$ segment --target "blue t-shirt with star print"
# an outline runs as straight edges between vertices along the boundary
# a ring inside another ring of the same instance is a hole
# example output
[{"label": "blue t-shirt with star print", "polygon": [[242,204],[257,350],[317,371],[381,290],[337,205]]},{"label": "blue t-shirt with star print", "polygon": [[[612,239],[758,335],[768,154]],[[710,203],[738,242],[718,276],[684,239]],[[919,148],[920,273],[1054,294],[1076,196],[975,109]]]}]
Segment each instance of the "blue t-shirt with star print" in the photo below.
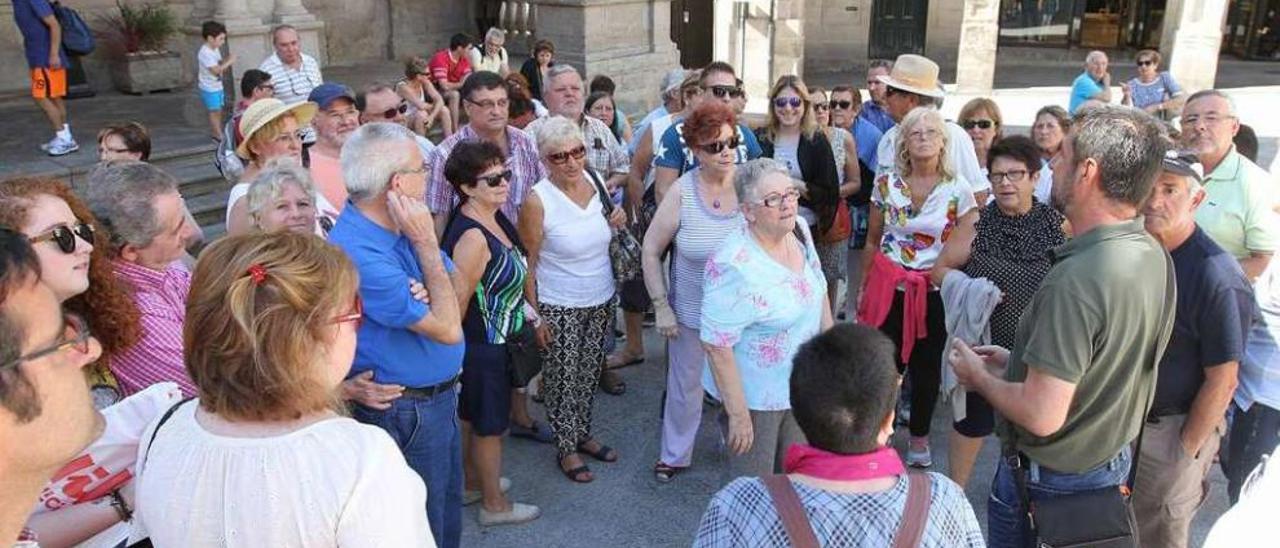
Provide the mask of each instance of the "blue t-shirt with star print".
[{"label": "blue t-shirt with star print", "polygon": [[[688,148],[682,134],[684,118],[674,122],[664,133],[659,142],[659,148],[654,151],[655,165],[659,167],[665,167],[678,170],[682,174],[699,165],[696,157]],[[737,148],[735,163],[740,164],[753,159],[759,158],[762,154],[762,150],[753,132],[741,124],[737,125],[737,133],[739,144]]]}]

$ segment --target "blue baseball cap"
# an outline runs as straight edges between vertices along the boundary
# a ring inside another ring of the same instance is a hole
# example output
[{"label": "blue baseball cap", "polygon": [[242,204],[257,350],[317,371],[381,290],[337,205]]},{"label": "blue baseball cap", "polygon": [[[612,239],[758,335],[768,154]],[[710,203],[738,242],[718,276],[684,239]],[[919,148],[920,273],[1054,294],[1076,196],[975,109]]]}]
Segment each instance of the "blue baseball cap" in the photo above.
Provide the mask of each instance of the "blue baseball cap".
[{"label": "blue baseball cap", "polygon": [[355,96],[351,89],[344,85],[336,83],[323,83],[312,90],[308,98],[309,101],[317,103],[320,109],[328,109],[334,101],[341,98],[347,99],[354,105],[356,101]]}]

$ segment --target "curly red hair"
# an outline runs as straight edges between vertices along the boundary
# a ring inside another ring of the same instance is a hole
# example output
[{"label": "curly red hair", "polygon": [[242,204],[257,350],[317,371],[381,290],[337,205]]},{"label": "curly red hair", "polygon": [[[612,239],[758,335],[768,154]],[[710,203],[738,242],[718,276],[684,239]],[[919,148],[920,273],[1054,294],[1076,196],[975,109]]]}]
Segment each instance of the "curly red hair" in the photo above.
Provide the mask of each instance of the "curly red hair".
[{"label": "curly red hair", "polygon": [[710,143],[716,140],[724,126],[735,128],[737,123],[735,114],[731,108],[719,101],[705,101],[696,108],[685,121],[683,125],[682,133],[687,145],[692,147]]},{"label": "curly red hair", "polygon": [[0,181],[0,226],[19,231],[28,223],[29,210],[34,203],[33,199],[40,195],[48,195],[64,200],[77,220],[94,225],[97,229],[88,272],[89,286],[87,291],[68,300],[64,305],[66,309],[79,315],[85,319],[103,348],[103,358],[97,364],[104,367],[111,356],[135,344],[141,336],[139,321],[140,313],[130,293],[114,274],[109,253],[111,245],[105,230],[86,205],[67,184],[57,179],[42,177],[20,177]]}]

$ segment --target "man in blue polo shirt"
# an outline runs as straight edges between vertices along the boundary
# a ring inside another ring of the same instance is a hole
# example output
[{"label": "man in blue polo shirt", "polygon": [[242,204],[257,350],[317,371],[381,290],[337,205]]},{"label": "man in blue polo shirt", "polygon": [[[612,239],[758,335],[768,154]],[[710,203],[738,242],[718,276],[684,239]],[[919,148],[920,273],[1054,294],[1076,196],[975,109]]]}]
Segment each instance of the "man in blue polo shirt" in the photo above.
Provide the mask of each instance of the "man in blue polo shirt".
[{"label": "man in blue polo shirt", "polygon": [[[463,478],[460,434],[456,417],[456,386],[465,350],[457,301],[449,278],[454,266],[439,248],[430,211],[420,199],[426,192],[427,169],[412,132],[401,125],[374,122],[357,129],[343,146],[339,159],[350,200],[329,235],[330,242],[345,250],[360,273],[360,295],[366,320],[358,333],[356,352],[349,382],[343,387],[347,397],[355,402],[352,415],[358,421],[384,428],[398,444],[410,466],[421,476],[428,490],[427,515],[437,546],[455,548],[460,545]],[[409,286],[419,280],[426,288],[428,305],[415,297]]]},{"label": "man in blue polo shirt", "polygon": [[1085,70],[1073,81],[1069,101],[1069,111],[1073,116],[1083,107],[1095,104],[1111,102],[1111,77],[1108,71],[1108,58],[1104,52],[1095,50],[1090,52],[1086,57]]}]

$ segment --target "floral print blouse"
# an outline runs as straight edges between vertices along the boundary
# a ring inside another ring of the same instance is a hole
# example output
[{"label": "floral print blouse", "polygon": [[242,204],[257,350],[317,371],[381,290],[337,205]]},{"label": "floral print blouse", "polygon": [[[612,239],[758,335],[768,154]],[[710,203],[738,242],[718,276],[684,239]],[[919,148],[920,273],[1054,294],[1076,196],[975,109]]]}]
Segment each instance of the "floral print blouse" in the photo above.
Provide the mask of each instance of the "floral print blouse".
[{"label": "floral print blouse", "polygon": [[[720,248],[706,263],[700,334],[701,341],[721,347],[732,347],[743,388],[748,409],[762,411],[790,409],[789,384],[793,356],[800,345],[819,332],[827,289],[815,247],[807,226],[798,222],[798,231],[804,244],[804,269],[798,274],[772,259],[758,244],[745,225],[731,232]],[[721,398],[709,369],[705,368],[702,385],[713,397]]]},{"label": "floral print blouse", "polygon": [[883,233],[879,250],[893,261],[908,269],[923,270],[932,268],[959,218],[977,206],[971,187],[961,180],[953,179],[939,181],[918,212],[913,205],[910,190],[905,181],[894,172],[879,175],[872,190],[872,202],[880,209],[883,216]]}]

